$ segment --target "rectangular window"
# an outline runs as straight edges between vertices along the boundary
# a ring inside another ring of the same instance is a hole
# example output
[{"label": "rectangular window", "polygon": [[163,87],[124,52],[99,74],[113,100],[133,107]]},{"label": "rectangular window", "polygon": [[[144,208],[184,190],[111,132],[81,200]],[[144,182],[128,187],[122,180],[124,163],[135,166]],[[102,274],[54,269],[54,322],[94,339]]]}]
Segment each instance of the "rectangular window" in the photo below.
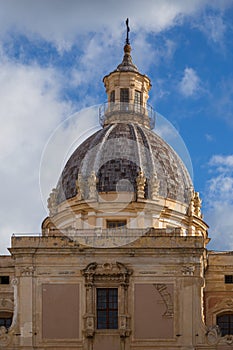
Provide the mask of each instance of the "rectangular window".
[{"label": "rectangular window", "polygon": [[127,88],[121,88],[120,91],[120,102],[127,103],[129,103],[129,89]]},{"label": "rectangular window", "polygon": [[117,329],[118,327],[118,289],[116,288],[97,288],[97,329]]},{"label": "rectangular window", "polygon": [[0,284],[9,284],[10,283],[10,279],[9,276],[0,276]]},{"label": "rectangular window", "polygon": [[233,275],[225,275],[225,283],[228,284],[233,284]]},{"label": "rectangular window", "polygon": [[126,220],[120,220],[110,221],[111,220],[107,221],[107,228],[113,229],[118,228],[126,227]]},{"label": "rectangular window", "polygon": [[140,91],[135,91],[135,96],[134,100],[135,112],[140,113],[142,113],[142,95]]},{"label": "rectangular window", "polygon": [[222,314],[224,315],[217,316],[217,324],[220,328],[222,337],[223,336],[228,335],[232,335],[233,333],[233,314]]},{"label": "rectangular window", "polygon": [[134,101],[135,105],[141,105],[142,103],[142,96],[141,92],[136,90],[135,93],[135,97]]},{"label": "rectangular window", "polygon": [[110,96],[110,102],[115,102],[115,91],[113,91],[115,90],[111,91]]},{"label": "rectangular window", "polygon": [[7,328],[7,329],[10,328],[10,327],[12,323],[12,318],[13,316],[11,312],[8,312],[0,311],[0,327],[3,326]]}]

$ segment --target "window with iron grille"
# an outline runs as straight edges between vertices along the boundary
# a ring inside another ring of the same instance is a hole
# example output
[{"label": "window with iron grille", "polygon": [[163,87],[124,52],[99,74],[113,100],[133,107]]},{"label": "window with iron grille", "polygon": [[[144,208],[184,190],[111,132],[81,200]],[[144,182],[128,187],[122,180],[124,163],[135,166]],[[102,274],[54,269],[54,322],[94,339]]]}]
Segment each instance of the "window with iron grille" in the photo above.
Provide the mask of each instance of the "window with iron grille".
[{"label": "window with iron grille", "polygon": [[127,103],[129,103],[129,89],[127,88],[121,88],[120,91],[120,102]]},{"label": "window with iron grille", "polygon": [[233,275],[225,275],[225,283],[228,284],[233,284]]},{"label": "window with iron grille", "polygon": [[97,288],[97,329],[117,329],[118,327],[118,289],[116,288]]},{"label": "window with iron grille", "polygon": [[217,316],[217,324],[220,328],[222,337],[223,336],[228,335],[232,335],[233,333],[233,314],[231,313],[227,313],[229,314],[225,314]]}]

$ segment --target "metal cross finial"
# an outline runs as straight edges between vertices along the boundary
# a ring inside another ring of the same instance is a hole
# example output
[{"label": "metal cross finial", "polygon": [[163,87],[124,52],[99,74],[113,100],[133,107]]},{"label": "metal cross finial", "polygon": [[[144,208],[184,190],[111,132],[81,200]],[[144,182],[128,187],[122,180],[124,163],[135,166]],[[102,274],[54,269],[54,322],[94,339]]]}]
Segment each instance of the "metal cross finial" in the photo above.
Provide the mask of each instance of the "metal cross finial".
[{"label": "metal cross finial", "polygon": [[130,30],[129,25],[129,20],[127,17],[126,22],[127,31],[126,44],[130,45],[128,44],[130,44],[129,39],[129,34]]}]

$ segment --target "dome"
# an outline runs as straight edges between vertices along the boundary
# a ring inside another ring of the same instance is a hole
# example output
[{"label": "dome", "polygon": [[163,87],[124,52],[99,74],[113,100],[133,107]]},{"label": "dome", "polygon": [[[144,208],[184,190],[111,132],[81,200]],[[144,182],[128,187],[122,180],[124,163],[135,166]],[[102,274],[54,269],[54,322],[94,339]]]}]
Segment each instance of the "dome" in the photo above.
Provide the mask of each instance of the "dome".
[{"label": "dome", "polygon": [[140,174],[144,177],[145,187],[145,199],[153,200],[155,196],[171,199],[185,204],[189,204],[190,198],[190,191],[193,187],[189,174],[183,163],[177,154],[168,144],[152,131],[138,124],[130,123],[117,123],[109,125],[98,131],[82,143],[73,153],[65,166],[58,183],[57,188],[57,204],[77,196],[77,178],[83,185],[82,190],[84,199],[88,198],[89,184],[89,179],[94,175],[97,193],[122,192],[134,192],[137,201],[137,185]]},{"label": "dome", "polygon": [[[130,55],[131,49],[128,38],[128,25],[127,28],[127,38],[122,63],[114,70],[103,78],[107,99],[99,109],[99,118],[102,129],[93,134],[77,147],[67,162],[60,177],[56,188],[52,190],[48,199],[49,216],[43,223],[43,234],[53,234],[56,229],[77,239],[79,243],[86,245],[115,247],[123,244],[127,244],[147,232],[149,228],[179,228],[180,234],[201,235],[207,227],[202,223],[201,202],[198,192],[194,192],[193,185],[188,172],[182,161],[173,149],[153,131],[156,114],[153,108],[148,104],[149,94],[152,85],[149,77],[139,72]],[[120,229],[115,233],[115,227]]]}]

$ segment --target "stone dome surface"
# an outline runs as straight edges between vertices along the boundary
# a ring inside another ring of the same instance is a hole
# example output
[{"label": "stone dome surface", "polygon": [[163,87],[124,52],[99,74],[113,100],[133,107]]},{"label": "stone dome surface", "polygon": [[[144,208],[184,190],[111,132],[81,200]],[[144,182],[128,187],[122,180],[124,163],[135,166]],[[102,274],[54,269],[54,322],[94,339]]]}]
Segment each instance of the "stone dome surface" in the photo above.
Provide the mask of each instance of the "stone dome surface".
[{"label": "stone dome surface", "polygon": [[178,201],[182,203],[188,204],[190,199],[190,191],[193,187],[189,174],[182,161],[173,149],[162,139],[152,131],[140,125],[132,123],[115,123],[107,126],[93,134],[80,145],[76,149],[67,162],[61,175],[57,185],[57,205],[77,195],[76,181],[80,173],[83,179],[87,192],[88,190],[88,178],[94,173],[96,177],[96,188],[98,193],[109,192],[136,192],[137,175],[142,171],[146,179],[145,194],[145,199],[151,199],[150,190],[150,180],[155,177],[159,182],[158,191],[158,196]]}]

